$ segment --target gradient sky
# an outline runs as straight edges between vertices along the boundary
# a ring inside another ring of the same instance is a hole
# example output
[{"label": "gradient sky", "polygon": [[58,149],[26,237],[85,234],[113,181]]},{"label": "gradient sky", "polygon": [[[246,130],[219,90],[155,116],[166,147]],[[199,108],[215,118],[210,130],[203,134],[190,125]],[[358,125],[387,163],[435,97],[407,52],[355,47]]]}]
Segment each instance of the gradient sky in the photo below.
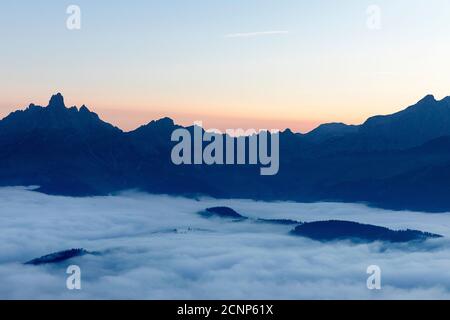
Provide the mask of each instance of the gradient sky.
[{"label": "gradient sky", "polygon": [[[0,59],[0,118],[31,103],[46,105],[51,94],[62,92],[68,105],[87,105],[104,119],[126,130],[133,129],[154,119],[168,115],[186,126],[200,120],[209,128],[252,128],[283,129],[287,127],[304,132],[323,122],[337,121],[358,124],[371,115],[392,113],[414,103],[429,92],[439,98],[450,95],[450,0],[313,0],[167,0],[123,1],[80,0],[66,1],[42,0],[38,1],[2,0],[0,4],[0,36],[2,41]],[[66,8],[71,4],[78,4],[82,11],[82,30],[71,31],[66,28]],[[367,6],[377,3],[382,11],[382,29],[377,31],[367,28]]]}]

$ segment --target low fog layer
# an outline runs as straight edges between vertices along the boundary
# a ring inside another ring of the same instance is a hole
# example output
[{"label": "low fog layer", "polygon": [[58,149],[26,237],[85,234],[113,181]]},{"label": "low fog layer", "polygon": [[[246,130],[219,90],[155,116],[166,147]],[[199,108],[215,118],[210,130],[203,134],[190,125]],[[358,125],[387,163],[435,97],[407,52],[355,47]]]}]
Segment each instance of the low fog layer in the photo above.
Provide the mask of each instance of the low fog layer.
[{"label": "low fog layer", "polygon": [[[321,203],[316,204],[270,203],[240,200],[190,199],[132,193],[125,193],[119,196],[87,198],[73,198],[49,196],[24,188],[0,188],[0,298],[7,299],[108,299],[112,298],[143,299],[308,299],[450,298],[450,241],[450,215],[387,211],[349,204]],[[288,234],[292,227],[257,223],[250,221],[238,222],[202,218],[197,212],[211,206],[229,206],[246,216],[260,218],[293,219],[303,221],[337,219],[368,223],[396,229],[408,228],[442,234],[444,238],[430,240],[420,244],[401,244],[391,245],[379,243],[356,245],[344,242],[324,244]],[[71,248],[84,248],[90,251],[99,251],[103,255],[79,257],[56,265],[31,266],[22,264],[36,257]],[[66,267],[72,264],[80,265],[82,273],[82,291],[69,291],[66,287]],[[375,264],[382,268],[382,291],[369,291],[366,286],[366,267]]]}]

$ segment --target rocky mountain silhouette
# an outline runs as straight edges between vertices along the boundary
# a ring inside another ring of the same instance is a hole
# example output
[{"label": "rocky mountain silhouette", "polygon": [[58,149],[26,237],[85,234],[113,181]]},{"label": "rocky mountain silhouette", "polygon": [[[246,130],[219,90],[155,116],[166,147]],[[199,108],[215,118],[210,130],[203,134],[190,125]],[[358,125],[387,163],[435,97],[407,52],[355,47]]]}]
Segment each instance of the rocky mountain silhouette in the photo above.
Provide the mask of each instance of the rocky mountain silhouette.
[{"label": "rocky mountain silhouette", "polygon": [[170,140],[173,131],[180,127],[168,118],[153,121],[131,132],[125,132],[101,119],[86,107],[66,107],[62,94],[55,94],[46,107],[31,105],[24,110],[16,111],[0,121],[0,186],[39,185],[39,191],[51,194],[78,196],[105,195],[129,189],[137,189],[148,192],[190,196],[205,195],[223,198],[248,198],[262,200],[288,200],[306,202],[327,201],[364,202],[374,206],[399,210],[405,209],[437,212],[450,210],[450,107],[450,97],[439,101],[430,94],[414,105],[392,115],[372,117],[358,127],[337,123],[323,125],[306,134],[295,133],[288,129],[280,134],[280,171],[275,176],[260,176],[259,168],[249,165],[208,165],[177,166],[172,163],[170,156],[175,143]]}]

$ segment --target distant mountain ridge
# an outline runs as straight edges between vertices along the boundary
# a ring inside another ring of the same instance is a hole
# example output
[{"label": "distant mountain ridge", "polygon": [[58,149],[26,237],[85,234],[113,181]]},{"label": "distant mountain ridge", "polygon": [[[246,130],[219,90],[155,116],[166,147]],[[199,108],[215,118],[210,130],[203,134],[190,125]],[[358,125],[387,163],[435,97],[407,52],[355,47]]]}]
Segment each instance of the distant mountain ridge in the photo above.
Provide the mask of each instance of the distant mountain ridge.
[{"label": "distant mountain ridge", "polygon": [[381,150],[391,150],[404,149],[418,146],[428,141],[444,136],[450,135],[450,96],[439,101],[432,95],[427,95],[416,104],[396,113],[388,115],[378,116],[371,117],[361,125],[347,125],[339,123],[325,124],[310,132],[305,135],[319,142],[324,142],[331,139],[333,143],[341,144],[342,149],[349,145],[353,145],[353,150],[362,150],[366,151]]},{"label": "distant mountain ridge", "polygon": [[294,133],[288,129],[280,134],[280,170],[277,176],[261,177],[257,168],[250,166],[177,166],[171,163],[170,153],[174,144],[170,138],[172,131],[180,127],[168,118],[153,121],[131,132],[125,132],[102,120],[85,106],[66,108],[62,94],[55,94],[46,107],[31,105],[25,110],[12,113],[0,121],[0,186],[39,185],[42,192],[75,196],[102,195],[129,189],[139,189],[147,192],[194,196],[201,194],[225,198],[248,198],[261,200],[324,201],[364,202],[384,208],[432,211],[450,211],[450,109],[450,97],[438,101],[430,95],[404,110],[390,115],[373,117],[357,127],[338,123],[323,125],[306,134]]}]

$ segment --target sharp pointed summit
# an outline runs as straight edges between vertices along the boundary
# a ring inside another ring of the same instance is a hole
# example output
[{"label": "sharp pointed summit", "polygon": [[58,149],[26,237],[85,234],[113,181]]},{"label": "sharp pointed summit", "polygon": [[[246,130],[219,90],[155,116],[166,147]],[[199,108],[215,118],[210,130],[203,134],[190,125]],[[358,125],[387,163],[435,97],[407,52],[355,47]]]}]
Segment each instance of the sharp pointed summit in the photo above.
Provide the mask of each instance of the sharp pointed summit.
[{"label": "sharp pointed summit", "polygon": [[50,108],[65,108],[64,98],[61,93],[56,93],[58,94],[53,95],[50,100],[48,106]]},{"label": "sharp pointed summit", "polygon": [[418,102],[417,104],[432,103],[437,101],[434,96],[435,95],[429,94],[427,95]]},{"label": "sharp pointed summit", "polygon": [[92,112],[87,108],[87,106],[83,104],[80,108],[79,111],[79,112],[90,113]]}]

